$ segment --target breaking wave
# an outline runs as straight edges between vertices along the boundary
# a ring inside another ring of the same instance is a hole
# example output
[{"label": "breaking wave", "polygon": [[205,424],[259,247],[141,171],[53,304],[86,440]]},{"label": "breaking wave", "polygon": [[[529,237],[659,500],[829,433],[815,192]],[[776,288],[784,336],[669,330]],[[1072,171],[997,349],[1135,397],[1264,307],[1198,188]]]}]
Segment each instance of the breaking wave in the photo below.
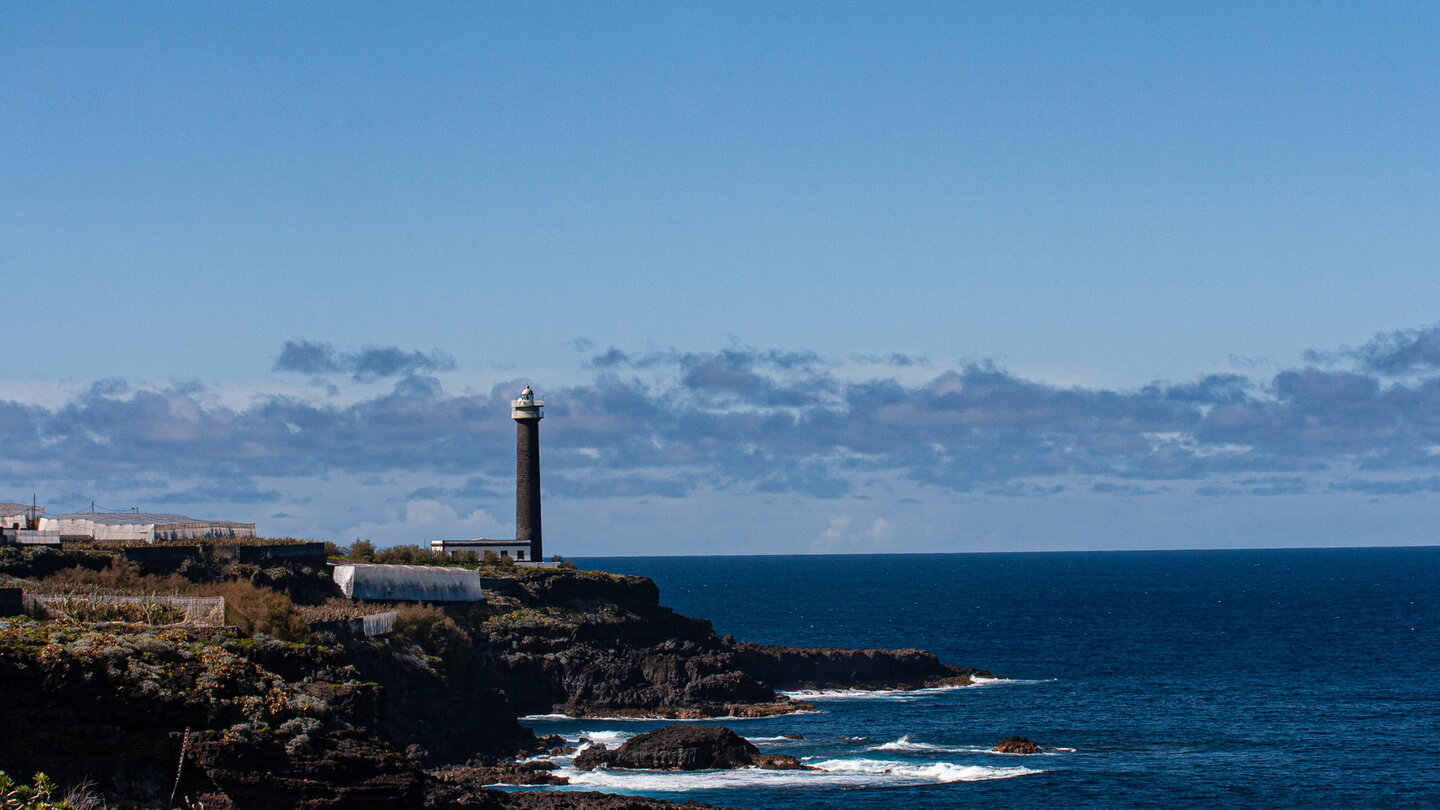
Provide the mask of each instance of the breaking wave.
[{"label": "breaking wave", "polygon": [[833,759],[806,763],[820,770],[765,770],[752,768],[724,771],[664,772],[613,770],[602,768],[587,772],[564,767],[556,773],[569,778],[571,787],[580,789],[637,792],[679,792],[744,788],[852,788],[936,784],[1007,779],[1042,772],[1028,767],[995,767],[942,762],[923,763],[859,758],[855,759]]},{"label": "breaking wave", "polygon": [[973,688],[984,684],[975,683],[966,685],[951,685],[910,690],[872,690],[850,689],[820,690],[798,690],[782,692],[788,697],[809,702],[828,700],[863,700],[868,699],[907,702],[934,695],[960,690]]},{"label": "breaking wave", "polygon": [[567,741],[578,746],[581,739],[588,739],[593,743],[600,743],[612,748],[635,736],[639,732],[634,732],[611,730],[601,730],[599,731],[583,731],[572,736],[566,735]]},{"label": "breaking wave", "polygon": [[867,748],[867,751],[925,752],[934,753],[985,753],[988,749],[972,747],[949,747],[914,741],[908,734],[896,741],[885,743]]},{"label": "breaking wave", "polygon": [[[888,751],[908,753],[953,754],[985,754],[999,756],[1037,756],[1033,754],[1014,754],[994,751],[991,747],[977,746],[944,746],[914,741],[908,734],[898,740],[870,747],[864,750],[871,752]],[[1056,756],[1066,753],[1076,753],[1076,748],[1056,747],[1046,750],[1042,750],[1040,756]]]}]

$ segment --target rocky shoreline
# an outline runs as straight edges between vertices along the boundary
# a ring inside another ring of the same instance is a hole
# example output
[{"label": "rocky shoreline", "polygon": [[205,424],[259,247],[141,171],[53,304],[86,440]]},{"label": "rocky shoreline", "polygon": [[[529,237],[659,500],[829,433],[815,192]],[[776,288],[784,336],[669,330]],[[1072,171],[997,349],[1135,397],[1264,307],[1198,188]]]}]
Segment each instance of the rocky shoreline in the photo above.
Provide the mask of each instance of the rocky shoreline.
[{"label": "rocky shoreline", "polygon": [[553,747],[517,722],[523,715],[559,713],[575,716],[703,718],[781,714],[811,708],[779,690],[852,688],[899,689],[966,683],[984,671],[946,665],[925,651],[792,648],[751,644],[716,635],[708,621],[683,616],[660,604],[657,586],[648,579],[593,572],[525,570],[488,592],[486,603],[422,612],[414,628],[375,638],[343,636],[303,644],[242,636],[234,631],[42,622],[21,617],[0,619],[0,706],[5,706],[5,734],[0,736],[0,769],[24,775],[42,770],[63,783],[91,782],[108,798],[156,808],[187,799],[214,808],[512,807],[517,808],[654,808],[675,806],[654,800],[570,792],[508,793],[482,787],[497,780],[496,768],[545,782],[545,767],[516,765],[514,756],[539,754]]}]

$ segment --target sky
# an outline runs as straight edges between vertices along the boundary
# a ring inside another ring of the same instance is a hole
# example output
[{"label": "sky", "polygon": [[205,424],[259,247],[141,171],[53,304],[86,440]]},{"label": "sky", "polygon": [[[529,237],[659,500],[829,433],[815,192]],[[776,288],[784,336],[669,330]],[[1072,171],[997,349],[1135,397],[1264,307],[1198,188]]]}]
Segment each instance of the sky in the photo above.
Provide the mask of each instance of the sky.
[{"label": "sky", "polygon": [[260,534],[382,544],[513,535],[513,433],[507,402],[528,382],[548,401],[541,433],[546,549],[567,555],[1000,551],[1435,544],[1440,473],[1440,9],[1430,3],[140,3],[14,4],[0,19],[0,500],[40,500],[51,514],[98,506],[256,522]]}]

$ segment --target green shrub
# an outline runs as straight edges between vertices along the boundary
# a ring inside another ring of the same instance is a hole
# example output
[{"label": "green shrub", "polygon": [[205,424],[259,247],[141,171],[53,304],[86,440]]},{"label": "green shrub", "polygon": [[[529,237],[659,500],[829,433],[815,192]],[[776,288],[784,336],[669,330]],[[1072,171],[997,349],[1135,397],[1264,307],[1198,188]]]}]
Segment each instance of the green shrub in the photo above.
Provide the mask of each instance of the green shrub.
[{"label": "green shrub", "polygon": [[71,810],[71,804],[65,800],[53,798],[53,794],[57,789],[53,781],[43,773],[36,774],[30,786],[16,782],[3,771],[0,771],[0,809],[7,810]]},{"label": "green shrub", "polygon": [[107,566],[99,570],[78,566],[62,569],[41,580],[47,590],[93,592],[97,590],[119,593],[176,593],[188,589],[192,583],[184,577],[173,574],[164,576],[144,575],[136,564],[121,557],[114,557]]},{"label": "green shrub", "polygon": [[373,561],[377,563],[396,564],[445,565],[451,562],[446,553],[410,544],[395,546],[377,550],[373,555]]},{"label": "green shrub", "polygon": [[221,584],[208,589],[210,593],[224,597],[226,601],[226,623],[236,626],[243,634],[251,637],[260,632],[285,641],[308,641],[313,639],[308,624],[290,598],[280,592],[258,587],[241,579]]},{"label": "green shrub", "polygon": [[420,646],[426,653],[442,658],[450,667],[457,667],[469,658],[472,648],[469,636],[441,609],[426,605],[406,605],[399,608],[392,633],[393,637],[401,641]]},{"label": "green shrub", "polygon": [[372,561],[375,554],[375,548],[373,544],[370,540],[357,538],[350,548],[349,558],[354,560],[367,561]]}]

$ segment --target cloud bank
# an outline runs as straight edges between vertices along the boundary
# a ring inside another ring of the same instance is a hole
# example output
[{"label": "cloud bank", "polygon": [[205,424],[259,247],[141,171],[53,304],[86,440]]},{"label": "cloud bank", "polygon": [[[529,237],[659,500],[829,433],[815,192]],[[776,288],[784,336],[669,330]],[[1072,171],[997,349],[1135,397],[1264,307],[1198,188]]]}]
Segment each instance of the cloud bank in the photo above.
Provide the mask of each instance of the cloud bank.
[{"label": "cloud bank", "polygon": [[[982,361],[953,367],[886,354],[866,377],[818,354],[733,346],[714,352],[591,351],[576,382],[548,387],[532,379],[548,401],[545,437],[547,497],[566,499],[682,498],[698,491],[790,495],[823,500],[866,497],[878,488],[922,498],[925,491],[1040,498],[1068,492],[1107,499],[1188,493],[1207,496],[1402,495],[1440,491],[1440,325],[1379,335],[1359,348],[1308,352],[1302,363],[1262,380],[1228,372],[1127,390],[1054,386]],[[504,499],[513,470],[513,430],[506,409],[521,380],[481,393],[448,394],[430,373],[456,369],[449,355],[384,347],[345,352],[323,343],[293,340],[281,346],[275,370],[367,383],[393,379],[391,391],[347,404],[277,392],[234,407],[197,383],[146,385],[119,380],[97,381],[59,407],[0,400],[0,484],[26,494],[37,481],[83,481],[100,492],[128,488],[145,492],[149,502],[282,503],[287,496],[266,481],[346,475],[433,480],[404,494],[426,500]],[[885,375],[885,368],[923,369],[922,381],[905,383]]]}]

